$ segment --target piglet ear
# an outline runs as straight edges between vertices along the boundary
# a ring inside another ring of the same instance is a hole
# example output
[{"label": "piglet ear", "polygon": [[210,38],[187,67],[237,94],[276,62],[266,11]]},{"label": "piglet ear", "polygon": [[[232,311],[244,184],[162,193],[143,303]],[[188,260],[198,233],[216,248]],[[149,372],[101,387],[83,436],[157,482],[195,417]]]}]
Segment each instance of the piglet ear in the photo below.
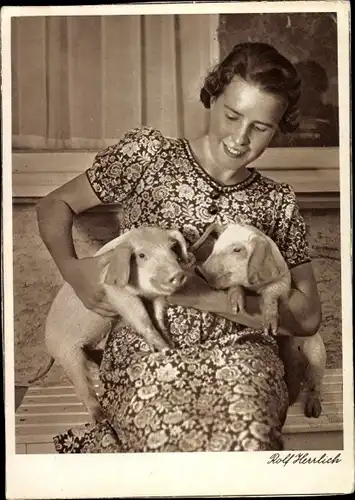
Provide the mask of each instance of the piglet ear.
[{"label": "piglet ear", "polygon": [[215,223],[211,226],[211,230],[210,232],[211,234],[215,234],[218,237],[226,230],[227,226],[222,224]]},{"label": "piglet ear", "polygon": [[114,285],[119,287],[123,287],[127,285],[129,280],[130,272],[130,263],[133,250],[131,246],[127,243],[124,243],[117,246],[113,252],[112,258],[107,271],[105,279],[105,283],[110,285]]},{"label": "piglet ear", "polygon": [[168,230],[168,235],[170,239],[176,242],[179,248],[179,256],[184,262],[188,262],[189,258],[187,249],[187,245],[186,241],[184,237],[180,231],[176,229],[172,229]]},{"label": "piglet ear", "polygon": [[276,259],[273,253],[270,242],[265,238],[256,235],[251,241],[251,249],[247,267],[247,276],[250,285],[259,285],[272,281],[280,276],[280,270]]},{"label": "piglet ear", "polygon": [[215,223],[211,223],[206,229],[200,238],[191,246],[190,250],[194,253],[202,246],[209,237],[211,235],[215,235],[218,237],[223,233],[227,226]]}]

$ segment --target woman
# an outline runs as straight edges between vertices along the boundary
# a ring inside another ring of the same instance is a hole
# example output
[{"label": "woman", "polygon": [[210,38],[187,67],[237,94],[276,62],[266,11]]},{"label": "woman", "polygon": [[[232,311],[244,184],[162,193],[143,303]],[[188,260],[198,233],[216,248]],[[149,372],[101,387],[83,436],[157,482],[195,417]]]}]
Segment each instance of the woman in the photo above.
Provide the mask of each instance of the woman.
[{"label": "woman", "polygon": [[[98,154],[91,168],[41,201],[38,207],[40,233],[65,280],[69,282],[85,305],[100,314],[109,316],[113,314],[106,302],[99,280],[100,272],[107,262],[107,257],[77,259],[71,235],[73,216],[101,203],[119,203],[122,207],[120,229],[124,230],[144,224],[179,228],[190,244],[194,243],[212,222],[226,223],[236,221],[252,224],[271,236],[279,247],[291,270],[293,287],[288,302],[280,307],[280,335],[314,335],[320,324],[320,305],[314,276],[307,250],[305,225],[299,213],[294,192],[288,185],[275,183],[248,166],[264,152],[277,130],[287,133],[297,129],[300,80],[292,64],[268,44],[246,43],[237,46],[206,78],[200,97],[204,106],[210,110],[208,133],[194,140],[165,138],[158,130],[143,127],[127,132],[119,142]],[[167,312],[167,323],[175,348],[149,354],[145,342],[128,327],[117,327],[110,335],[104,352],[100,375],[105,390],[101,400],[108,421],[71,430],[54,440],[58,452],[109,452],[282,450],[281,432],[288,406],[288,398],[283,366],[275,338],[262,333],[257,297],[248,297],[246,314],[230,315],[225,293],[213,291],[202,285],[198,292],[173,296]]]}]

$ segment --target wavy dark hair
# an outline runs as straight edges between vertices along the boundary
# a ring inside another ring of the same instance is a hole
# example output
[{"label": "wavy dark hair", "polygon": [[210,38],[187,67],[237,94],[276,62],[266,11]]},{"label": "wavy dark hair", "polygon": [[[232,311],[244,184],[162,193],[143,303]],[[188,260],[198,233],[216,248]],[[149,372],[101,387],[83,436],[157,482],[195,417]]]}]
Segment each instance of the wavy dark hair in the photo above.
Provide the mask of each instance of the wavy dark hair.
[{"label": "wavy dark hair", "polygon": [[205,108],[210,108],[212,99],[218,98],[235,76],[239,76],[246,81],[254,84],[264,91],[284,98],[288,104],[279,125],[281,132],[286,133],[291,133],[299,128],[299,115],[298,102],[301,95],[301,80],[293,64],[268,43],[249,42],[235,45],[231,52],[206,76],[204,84],[200,92],[200,99]]}]

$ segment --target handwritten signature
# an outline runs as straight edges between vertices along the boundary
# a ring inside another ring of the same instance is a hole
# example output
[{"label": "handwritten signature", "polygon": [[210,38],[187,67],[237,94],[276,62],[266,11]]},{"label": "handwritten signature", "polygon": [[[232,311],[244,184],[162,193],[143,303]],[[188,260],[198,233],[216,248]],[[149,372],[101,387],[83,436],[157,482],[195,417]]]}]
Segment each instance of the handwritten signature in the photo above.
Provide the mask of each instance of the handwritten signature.
[{"label": "handwritten signature", "polygon": [[314,456],[307,452],[304,453],[289,453],[285,456],[278,453],[273,453],[267,462],[267,464],[281,464],[285,466],[289,464],[334,464],[342,462],[341,454],[339,453],[334,456],[328,455],[326,452],[319,456]]}]

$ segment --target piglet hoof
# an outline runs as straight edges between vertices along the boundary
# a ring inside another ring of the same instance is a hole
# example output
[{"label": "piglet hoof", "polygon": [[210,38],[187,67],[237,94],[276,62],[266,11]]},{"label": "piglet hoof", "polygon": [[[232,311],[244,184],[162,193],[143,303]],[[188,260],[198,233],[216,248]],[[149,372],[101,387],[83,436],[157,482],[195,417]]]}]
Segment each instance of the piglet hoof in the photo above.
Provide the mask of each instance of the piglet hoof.
[{"label": "piglet hoof", "polygon": [[321,415],[322,409],[321,402],[319,397],[309,396],[311,397],[308,397],[306,402],[304,411],[305,415],[309,418],[317,418]]},{"label": "piglet hoof", "polygon": [[242,290],[238,288],[231,288],[228,293],[228,297],[233,314],[237,314],[244,311],[245,303],[245,299],[244,294]]},{"label": "piglet hoof", "polygon": [[269,335],[276,336],[278,332],[278,330],[277,323],[276,323],[272,321],[264,323],[264,334]]}]

